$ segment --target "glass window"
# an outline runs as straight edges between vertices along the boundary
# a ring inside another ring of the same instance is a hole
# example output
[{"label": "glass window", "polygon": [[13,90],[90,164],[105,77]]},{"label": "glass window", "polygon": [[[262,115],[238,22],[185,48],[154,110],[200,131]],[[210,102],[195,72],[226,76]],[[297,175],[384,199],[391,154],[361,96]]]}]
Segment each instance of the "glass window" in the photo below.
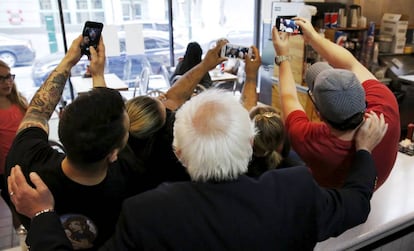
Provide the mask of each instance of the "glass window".
[{"label": "glass window", "polygon": [[77,14],[76,12],[77,22],[77,23],[82,24],[87,20],[90,20],[90,16],[88,12],[78,12]]},{"label": "glass window", "polygon": [[48,10],[52,9],[52,7],[51,0],[39,0],[40,8],[42,10]]},{"label": "glass window", "polygon": [[240,45],[249,46],[253,44],[253,30],[254,24],[253,19],[254,1],[248,0],[211,0],[207,1],[199,0],[195,1],[191,0],[173,1],[173,13],[174,39],[184,41],[186,44],[191,41],[196,41],[201,45],[204,53],[210,48],[215,45],[216,39],[226,37],[231,43]]},{"label": "glass window", "polygon": [[65,24],[72,24],[71,17],[70,13],[68,12],[63,12],[63,13]]},{"label": "glass window", "polygon": [[93,21],[105,23],[105,13],[103,12],[92,12],[91,16]]},{"label": "glass window", "polygon": [[67,0],[61,0],[62,8],[62,9],[67,10],[68,8]]},{"label": "glass window", "polygon": [[[116,51],[112,53],[106,70],[117,75],[125,81],[135,79],[144,61],[151,65],[152,74],[160,73],[161,65],[170,66],[176,65],[179,58],[184,55],[187,44],[191,41],[199,42],[205,53],[221,37],[226,37],[233,43],[250,46],[253,42],[253,17],[254,1],[248,0],[172,0],[174,42],[173,47],[173,59],[170,58],[170,41],[167,0],[61,0],[62,4],[65,29],[66,47],[70,46],[72,41],[81,33],[85,21],[92,20],[105,23],[105,27],[115,26],[118,33],[114,34],[114,41],[119,41]],[[38,88],[64,55],[65,49],[60,21],[58,1],[54,0],[40,0],[36,1],[14,0],[2,5],[7,9],[20,4],[26,8],[39,9],[39,12],[31,12],[30,16],[25,17],[27,21],[17,26],[11,24],[3,23],[0,32],[16,39],[14,43],[21,45],[21,53],[15,58],[8,56],[13,70],[16,74],[16,82],[23,92],[27,89],[32,92]],[[142,24],[142,31],[143,37],[137,38],[133,35],[122,35],[124,24]],[[81,75],[88,61],[83,57],[79,65],[75,67],[73,75]],[[127,52],[126,39],[139,39],[133,43],[137,47],[131,52]],[[134,66],[135,62],[140,62],[141,66]]]},{"label": "glass window", "polygon": [[142,15],[141,4],[137,3],[133,4],[133,15],[135,16],[132,16],[136,19],[141,19]]},{"label": "glass window", "polygon": [[76,0],[76,3],[77,9],[83,10],[88,9],[88,4],[87,0]]},{"label": "glass window", "polygon": [[92,8],[99,9],[103,8],[102,0],[92,0]]},{"label": "glass window", "polygon": [[123,20],[125,21],[130,20],[130,7],[129,3],[123,3],[122,6],[122,12]]}]

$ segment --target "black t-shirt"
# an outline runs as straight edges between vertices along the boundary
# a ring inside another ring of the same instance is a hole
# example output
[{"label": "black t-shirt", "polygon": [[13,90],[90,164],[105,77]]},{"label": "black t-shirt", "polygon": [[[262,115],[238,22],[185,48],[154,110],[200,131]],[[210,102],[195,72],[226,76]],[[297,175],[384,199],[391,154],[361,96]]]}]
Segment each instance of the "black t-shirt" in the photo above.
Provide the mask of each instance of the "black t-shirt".
[{"label": "black t-shirt", "polygon": [[[94,250],[101,245],[113,234],[122,204],[124,199],[140,192],[136,181],[139,177],[139,173],[133,168],[128,167],[121,158],[109,167],[106,178],[101,183],[91,186],[82,185],[71,180],[62,172],[61,163],[66,155],[54,149],[49,145],[48,136],[41,128],[31,127],[24,130],[17,135],[13,143],[6,161],[6,172],[10,175],[10,169],[17,164],[21,165],[24,175],[28,178],[29,173],[33,171],[38,173],[53,194],[55,201],[55,211],[60,215],[62,223],[70,239],[76,241],[77,245],[86,249],[90,248]],[[26,229],[30,229],[30,219],[21,215],[18,215]],[[75,221],[71,225],[69,221]]]}]

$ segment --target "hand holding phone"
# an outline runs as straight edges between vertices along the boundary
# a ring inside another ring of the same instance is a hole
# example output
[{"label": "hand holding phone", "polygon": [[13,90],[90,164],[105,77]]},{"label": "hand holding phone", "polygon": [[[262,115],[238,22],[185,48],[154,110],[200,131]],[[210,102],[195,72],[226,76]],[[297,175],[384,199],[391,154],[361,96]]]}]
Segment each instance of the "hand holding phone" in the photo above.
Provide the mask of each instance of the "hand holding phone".
[{"label": "hand holding phone", "polygon": [[295,20],[291,19],[295,16],[279,16],[276,18],[275,25],[278,31],[290,33],[295,34],[302,34],[302,32],[300,26],[296,24]]},{"label": "hand holding phone", "polygon": [[82,32],[83,40],[81,44],[81,49],[82,55],[87,55],[89,59],[90,55],[89,47],[92,46],[96,49],[98,45],[101,35],[103,27],[103,23],[88,21],[86,21]]},{"label": "hand holding phone", "polygon": [[222,47],[220,56],[223,57],[231,58],[235,58],[243,60],[245,60],[246,56],[252,54],[252,51],[250,47],[249,47],[238,45],[227,43],[226,45]]}]

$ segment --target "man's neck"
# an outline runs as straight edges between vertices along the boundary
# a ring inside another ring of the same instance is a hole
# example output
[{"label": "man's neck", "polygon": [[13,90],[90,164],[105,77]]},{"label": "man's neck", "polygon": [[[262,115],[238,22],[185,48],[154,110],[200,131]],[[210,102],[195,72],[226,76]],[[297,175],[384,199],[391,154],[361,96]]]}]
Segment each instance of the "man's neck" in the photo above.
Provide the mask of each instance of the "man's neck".
[{"label": "man's neck", "polygon": [[95,165],[95,166],[92,171],[83,171],[79,169],[81,168],[74,166],[66,157],[62,162],[61,167],[63,172],[67,177],[73,181],[82,185],[93,186],[91,185],[96,185],[102,182],[106,176],[107,174],[108,165],[106,161],[104,160],[102,161],[98,164],[92,164]]},{"label": "man's neck", "polygon": [[344,131],[337,130],[331,127],[330,127],[332,135],[333,135],[338,138],[344,141],[352,141],[354,139],[354,135],[355,135],[357,129]]}]

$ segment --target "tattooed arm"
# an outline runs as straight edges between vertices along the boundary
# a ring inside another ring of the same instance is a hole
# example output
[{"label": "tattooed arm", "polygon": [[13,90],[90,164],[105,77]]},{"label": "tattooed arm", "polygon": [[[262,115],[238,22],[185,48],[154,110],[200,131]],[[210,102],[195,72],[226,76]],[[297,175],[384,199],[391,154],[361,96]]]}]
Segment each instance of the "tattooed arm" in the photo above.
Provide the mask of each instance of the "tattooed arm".
[{"label": "tattooed arm", "polygon": [[163,100],[164,106],[171,110],[176,110],[192,96],[197,85],[205,74],[210,70],[214,69],[217,65],[226,60],[226,58],[220,57],[220,53],[221,49],[226,43],[226,41],[219,41],[215,47],[209,50],[203,60],[197,65],[187,72],[180,78],[175,83],[166,93],[166,100]]},{"label": "tattooed arm", "polygon": [[43,129],[47,133],[49,133],[48,121],[54,111],[56,106],[60,100],[66,82],[69,76],[71,68],[80,60],[81,56],[80,44],[82,40],[82,36],[80,36],[73,41],[71,46],[65,56],[39,89],[35,94],[30,103],[26,113],[22,121],[19,126],[17,133],[28,127],[38,127]]}]

